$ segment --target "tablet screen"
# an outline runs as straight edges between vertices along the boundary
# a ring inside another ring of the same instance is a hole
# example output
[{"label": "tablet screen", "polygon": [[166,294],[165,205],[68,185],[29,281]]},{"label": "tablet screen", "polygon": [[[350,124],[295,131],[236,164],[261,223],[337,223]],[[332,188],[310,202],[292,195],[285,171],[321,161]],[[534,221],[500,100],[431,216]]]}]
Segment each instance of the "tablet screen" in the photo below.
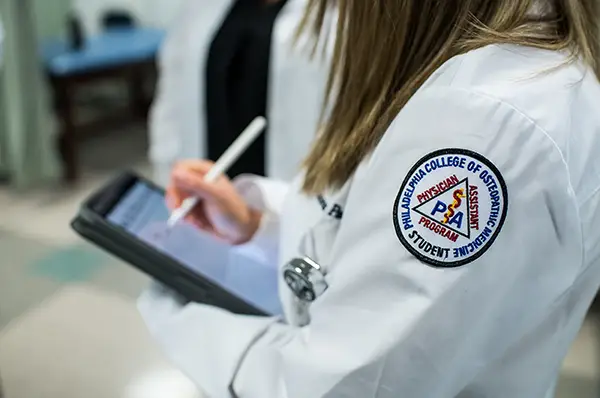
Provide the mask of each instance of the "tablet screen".
[{"label": "tablet screen", "polygon": [[276,265],[270,264],[258,253],[243,252],[226,244],[215,240],[193,226],[183,222],[172,228],[166,228],[169,215],[162,192],[142,181],[138,181],[130,187],[107,215],[107,221],[124,229],[139,239],[176,260],[187,268],[205,277],[265,312],[276,315],[281,314],[280,303],[277,292],[278,270]]}]

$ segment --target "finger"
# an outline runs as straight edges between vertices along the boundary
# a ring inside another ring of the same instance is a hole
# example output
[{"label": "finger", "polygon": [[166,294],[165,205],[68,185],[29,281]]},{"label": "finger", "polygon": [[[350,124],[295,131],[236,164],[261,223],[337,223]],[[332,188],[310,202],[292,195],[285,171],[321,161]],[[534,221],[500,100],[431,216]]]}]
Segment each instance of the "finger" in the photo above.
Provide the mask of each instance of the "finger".
[{"label": "finger", "polygon": [[166,190],[165,193],[165,201],[168,208],[171,209],[175,208],[179,205],[178,195],[176,191],[174,186],[169,185]]},{"label": "finger", "polygon": [[202,160],[184,160],[175,164],[173,171],[184,170],[194,173],[199,174],[207,174],[214,165],[214,162],[210,161]]},{"label": "finger", "polygon": [[208,217],[204,208],[204,203],[200,203],[192,212],[192,216],[195,220],[206,228],[212,230],[210,231],[214,230],[214,225]]},{"label": "finger", "polygon": [[201,217],[197,215],[191,215],[186,217],[186,221],[195,227],[209,234],[215,236],[220,237],[222,236],[214,227],[212,223],[208,219]]},{"label": "finger", "polygon": [[209,227],[198,218],[192,215],[188,215],[185,219],[185,221],[199,229],[203,230],[207,230],[208,228]]},{"label": "finger", "polygon": [[226,236],[220,233],[219,231],[215,230],[211,233],[214,237],[215,237],[223,242],[230,244],[232,244],[232,240]]},{"label": "finger", "polygon": [[[184,178],[193,176],[196,178],[200,178],[204,179],[207,174],[212,170],[214,166],[214,162],[204,161],[184,161],[175,165],[172,171],[171,176],[172,179],[177,178]],[[214,183],[217,184],[228,180],[227,176],[224,174],[218,176]]]},{"label": "finger", "polygon": [[215,227],[213,223],[208,216],[208,213],[206,212],[205,203],[201,201],[188,216],[188,220],[194,225],[204,231],[222,240],[230,240],[217,229]]},{"label": "finger", "polygon": [[185,200],[192,196],[196,197],[198,194],[196,184],[189,183],[189,181],[187,180],[176,179],[171,181],[166,190],[166,196],[168,196],[173,200],[175,204],[180,205]]},{"label": "finger", "polygon": [[185,198],[183,193],[178,190],[177,187],[171,184],[167,188],[165,194],[166,204],[169,209],[174,209],[180,207],[182,203]]},{"label": "finger", "polygon": [[224,194],[217,184],[204,181],[204,175],[199,175],[194,173],[179,171],[173,175],[172,183],[178,190],[187,192],[194,195],[207,200],[215,199],[219,200],[223,199]]},{"label": "finger", "polygon": [[191,215],[186,217],[185,221],[196,228],[226,243],[231,244],[232,240],[225,235],[218,231],[214,226],[207,218],[203,218],[196,215]]}]

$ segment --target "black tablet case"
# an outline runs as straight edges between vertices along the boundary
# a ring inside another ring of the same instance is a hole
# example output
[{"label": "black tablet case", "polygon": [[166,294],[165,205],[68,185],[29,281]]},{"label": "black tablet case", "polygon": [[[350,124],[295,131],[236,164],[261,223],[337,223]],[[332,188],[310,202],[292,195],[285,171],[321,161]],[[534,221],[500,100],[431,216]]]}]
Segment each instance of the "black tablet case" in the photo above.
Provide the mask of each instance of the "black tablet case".
[{"label": "black tablet case", "polygon": [[92,195],[83,203],[78,214],[71,223],[72,229],[85,239],[149,275],[172,289],[187,300],[219,307],[234,313],[248,315],[269,316],[269,314],[188,269],[178,262],[141,241],[120,228],[110,224],[96,211],[108,202],[109,207],[115,204],[123,193],[123,187],[132,185],[126,182],[134,179],[141,180],[156,189],[160,189],[150,182],[130,172],[121,175]]}]

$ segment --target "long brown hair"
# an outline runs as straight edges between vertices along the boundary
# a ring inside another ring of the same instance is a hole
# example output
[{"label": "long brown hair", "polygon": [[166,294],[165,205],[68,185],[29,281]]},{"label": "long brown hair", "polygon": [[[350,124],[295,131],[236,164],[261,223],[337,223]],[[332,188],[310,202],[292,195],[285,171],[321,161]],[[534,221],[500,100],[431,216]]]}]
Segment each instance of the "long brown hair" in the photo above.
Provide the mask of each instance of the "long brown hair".
[{"label": "long brown hair", "polygon": [[305,174],[303,189],[308,194],[321,193],[325,190],[340,188],[353,174],[362,160],[374,149],[397,114],[424,83],[440,66],[454,56],[491,44],[508,43],[554,50],[568,50],[573,59],[582,59],[600,77],[600,50],[598,22],[598,0],[309,0],[308,8],[299,32],[313,29],[317,44],[327,31],[327,16],[331,7],[336,7],[339,16],[331,69],[325,102],[327,106],[321,130],[304,164]]}]

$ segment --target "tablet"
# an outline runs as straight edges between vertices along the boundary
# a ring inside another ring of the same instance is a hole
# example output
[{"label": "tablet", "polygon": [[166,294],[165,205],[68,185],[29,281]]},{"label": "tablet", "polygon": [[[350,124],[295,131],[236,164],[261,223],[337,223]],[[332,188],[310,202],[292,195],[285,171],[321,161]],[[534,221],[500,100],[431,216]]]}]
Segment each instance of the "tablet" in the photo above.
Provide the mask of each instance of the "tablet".
[{"label": "tablet", "polygon": [[134,173],[128,172],[115,178],[84,202],[78,214],[71,224],[74,230],[84,238],[170,287],[188,300],[216,306],[240,314],[269,316],[282,314],[277,289],[279,272],[276,265],[268,263],[261,253],[233,247],[215,239],[183,221],[172,229],[167,227],[169,212],[165,204],[164,191],[149,181]]}]

